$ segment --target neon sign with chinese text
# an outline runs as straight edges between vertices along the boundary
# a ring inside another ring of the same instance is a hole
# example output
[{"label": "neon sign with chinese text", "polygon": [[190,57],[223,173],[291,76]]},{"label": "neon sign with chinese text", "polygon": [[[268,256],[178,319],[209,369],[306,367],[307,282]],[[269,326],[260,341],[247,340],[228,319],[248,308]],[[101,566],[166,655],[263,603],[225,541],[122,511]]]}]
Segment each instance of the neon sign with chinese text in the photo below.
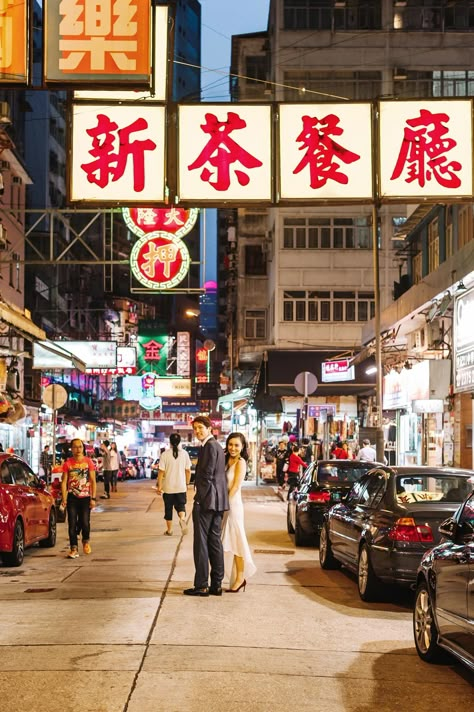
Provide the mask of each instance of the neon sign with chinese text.
[{"label": "neon sign with chinese text", "polygon": [[174,287],[182,282],[189,270],[190,258],[186,245],[180,240],[176,239],[164,232],[155,232],[140,238],[134,245],[131,252],[130,263],[132,273],[139,282],[150,289],[166,290]]}]

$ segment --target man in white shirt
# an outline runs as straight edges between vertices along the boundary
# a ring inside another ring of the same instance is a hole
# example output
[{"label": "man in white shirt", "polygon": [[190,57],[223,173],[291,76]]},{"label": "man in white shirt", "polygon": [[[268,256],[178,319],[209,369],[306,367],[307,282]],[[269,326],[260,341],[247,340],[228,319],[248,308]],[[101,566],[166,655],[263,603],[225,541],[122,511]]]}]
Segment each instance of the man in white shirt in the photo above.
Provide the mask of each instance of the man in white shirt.
[{"label": "man in white shirt", "polygon": [[369,439],[364,439],[362,443],[363,447],[359,451],[358,456],[359,460],[363,461],[374,462],[376,461],[377,455],[376,450],[372,447]]}]

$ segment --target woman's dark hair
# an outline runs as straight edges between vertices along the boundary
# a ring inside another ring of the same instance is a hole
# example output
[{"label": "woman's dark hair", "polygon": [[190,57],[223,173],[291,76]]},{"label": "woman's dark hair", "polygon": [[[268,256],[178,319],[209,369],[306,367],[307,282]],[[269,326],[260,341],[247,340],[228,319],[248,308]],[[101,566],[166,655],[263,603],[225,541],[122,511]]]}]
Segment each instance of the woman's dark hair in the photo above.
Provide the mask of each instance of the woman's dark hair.
[{"label": "woman's dark hair", "polygon": [[181,436],[177,433],[172,433],[170,436],[169,440],[173,450],[173,456],[176,460],[178,456],[178,447],[181,441]]},{"label": "woman's dark hair", "polygon": [[230,433],[226,440],[225,450],[226,464],[230,456],[228,450],[228,445],[231,439],[240,439],[242,446],[242,450],[240,456],[247,462],[249,458],[247,447],[247,443],[245,437],[242,433],[238,432]]}]

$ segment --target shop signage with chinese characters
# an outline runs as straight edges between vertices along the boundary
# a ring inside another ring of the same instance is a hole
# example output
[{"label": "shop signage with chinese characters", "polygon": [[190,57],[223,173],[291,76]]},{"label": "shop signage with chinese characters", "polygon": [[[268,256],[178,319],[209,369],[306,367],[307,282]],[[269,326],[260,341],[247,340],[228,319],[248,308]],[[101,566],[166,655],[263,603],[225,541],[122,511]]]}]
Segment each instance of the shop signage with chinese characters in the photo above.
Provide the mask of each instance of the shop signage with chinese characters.
[{"label": "shop signage with chinese characters", "polygon": [[150,289],[163,290],[171,289],[180,284],[188,273],[190,262],[190,256],[186,245],[179,239],[175,239],[172,235],[162,232],[155,232],[140,238],[133,246],[130,257],[130,264],[133,275],[141,284]]},{"label": "shop signage with chinese characters", "polygon": [[334,404],[314,405],[309,404],[307,407],[307,413],[308,417],[313,418],[320,419],[329,416],[335,417],[336,413],[336,407]]},{"label": "shop signage with chinese characters", "polygon": [[22,85],[26,84],[28,77],[28,50],[27,31],[28,27],[27,16],[29,6],[27,2],[15,0],[3,0],[0,4],[0,83]]},{"label": "shop signage with chinese characters", "polygon": [[129,204],[137,200],[150,204],[162,202],[164,198],[165,153],[165,107],[152,105],[94,104],[79,103],[72,106],[72,168],[70,190],[70,202]]},{"label": "shop signage with chinese characters", "polygon": [[44,76],[45,83],[74,84],[92,82],[96,84],[148,88],[150,84],[151,70],[150,52],[151,42],[151,6],[149,0],[103,0],[99,3],[94,0],[44,0],[45,49]]},{"label": "shop signage with chinese characters", "polygon": [[189,398],[191,395],[191,380],[184,378],[181,379],[177,378],[157,378],[155,381],[155,395],[158,396],[172,398],[176,397]]},{"label": "shop signage with chinese characters", "polygon": [[137,364],[136,351],[135,347],[124,347],[118,346],[116,354],[117,360],[117,364],[115,367],[101,368],[86,368],[86,373],[98,375],[132,375],[136,373],[137,369]]},{"label": "shop signage with chinese characters", "polygon": [[153,372],[164,377],[167,373],[168,345],[168,335],[161,333],[147,333],[138,335],[137,344],[137,360],[139,373]]},{"label": "shop signage with chinese characters", "polygon": [[125,222],[129,230],[140,237],[159,231],[168,233],[179,239],[189,233],[195,225],[199,212],[199,210],[195,208],[188,209],[176,207],[161,208],[143,207],[135,208],[122,208],[122,214]]},{"label": "shop signage with chinese characters", "polygon": [[[86,369],[115,369],[117,365],[117,343],[113,341],[54,341],[50,342],[34,342],[33,347],[33,368],[45,370],[62,369],[72,369],[77,368],[72,357],[76,357],[86,364]],[[53,347],[57,347],[57,352],[48,347],[49,343]]]},{"label": "shop signage with chinese characters", "polygon": [[355,370],[354,366],[349,366],[349,359],[342,359],[342,360],[322,362],[322,382],[340,382],[355,380]]},{"label": "shop signage with chinese characters", "polygon": [[473,327],[474,321],[474,290],[469,290],[455,300],[454,321],[454,388],[455,392],[474,392],[474,331]]}]

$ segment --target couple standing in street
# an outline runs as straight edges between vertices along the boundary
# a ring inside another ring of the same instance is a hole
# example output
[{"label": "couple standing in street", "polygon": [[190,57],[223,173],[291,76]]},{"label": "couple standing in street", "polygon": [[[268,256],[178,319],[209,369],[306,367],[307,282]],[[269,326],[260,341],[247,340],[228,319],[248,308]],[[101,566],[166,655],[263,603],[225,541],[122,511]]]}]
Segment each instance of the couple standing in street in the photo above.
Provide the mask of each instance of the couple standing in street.
[{"label": "couple standing in street", "polygon": [[228,592],[236,592],[246,587],[246,576],[250,576],[256,571],[251,555],[244,529],[244,515],[241,491],[241,486],[245,476],[247,454],[245,437],[239,433],[231,433],[227,439],[225,453],[212,434],[210,418],[198,415],[193,422],[193,429],[196,437],[202,444],[196,467],[195,482],[195,495],[193,509],[193,521],[194,533],[193,550],[195,569],[194,586],[183,591],[185,595],[202,597],[222,595],[222,581],[225,573],[224,550],[234,555]]}]

